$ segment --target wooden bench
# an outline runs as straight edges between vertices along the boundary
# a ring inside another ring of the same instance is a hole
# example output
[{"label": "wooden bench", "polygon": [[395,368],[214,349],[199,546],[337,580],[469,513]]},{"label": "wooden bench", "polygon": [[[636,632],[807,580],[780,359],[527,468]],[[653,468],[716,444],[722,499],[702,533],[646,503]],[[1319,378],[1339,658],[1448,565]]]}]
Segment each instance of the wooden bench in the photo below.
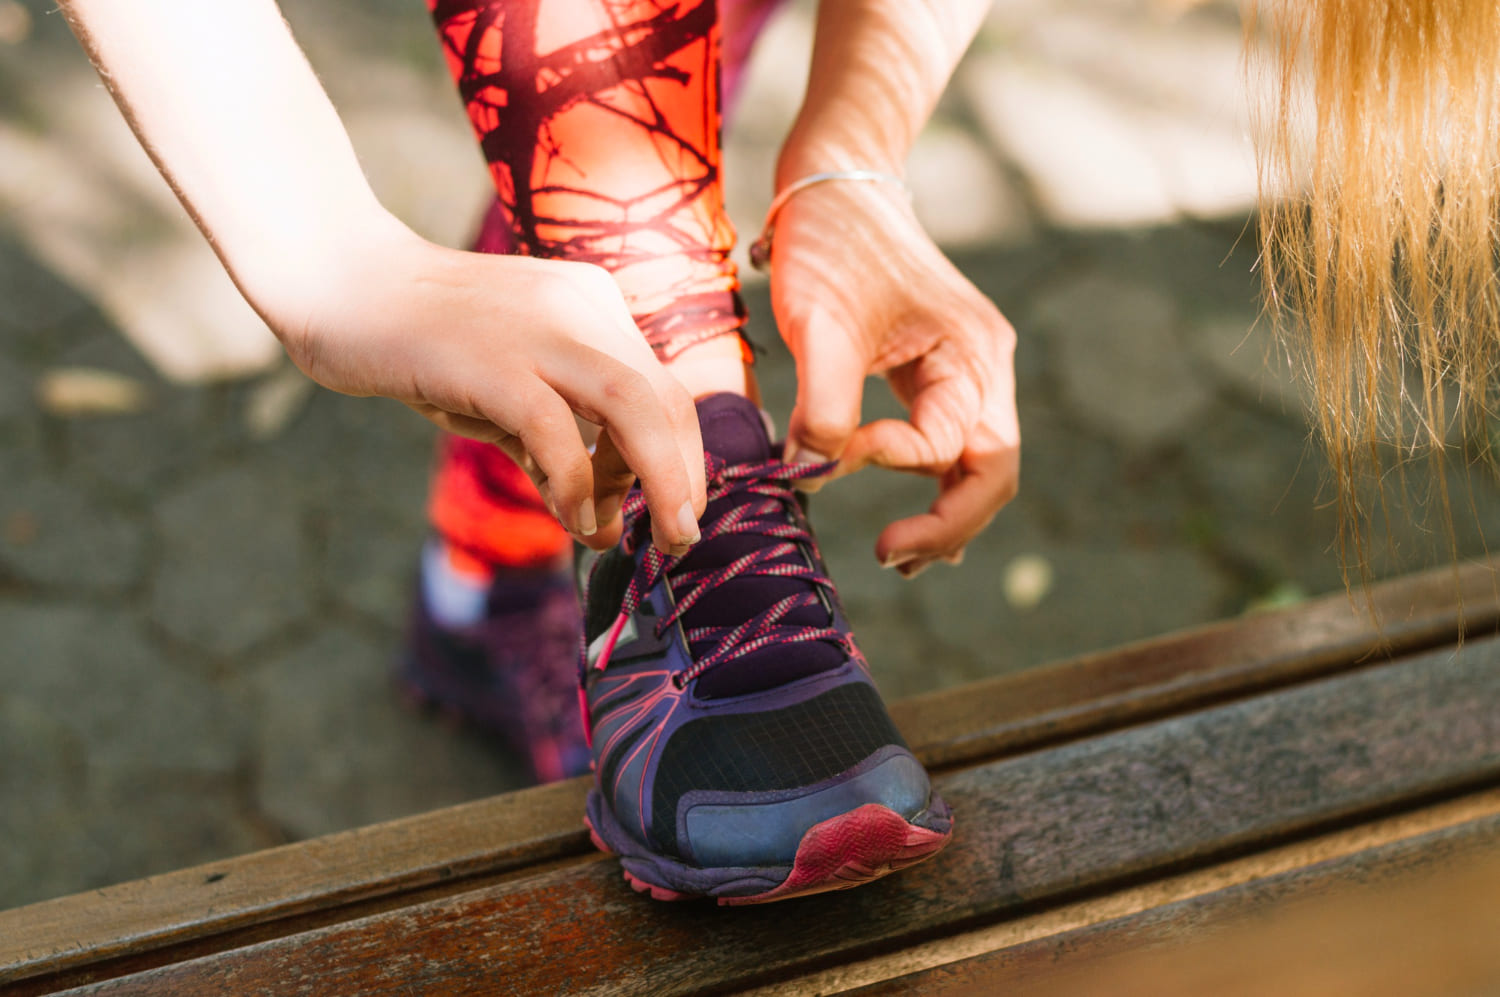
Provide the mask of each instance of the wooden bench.
[{"label": "wooden bench", "polygon": [[1364,603],[1336,596],[1280,612],[1255,615],[896,704],[895,717],[957,813],[955,842],[932,862],[861,889],[753,909],[648,902],[628,889],[615,862],[592,851],[580,823],[584,780],[538,788],[0,913],[0,992],[7,994],[379,994],[1020,993],[1103,958],[1234,925],[1274,901],[1399,878],[1414,869],[1468,870],[1500,840],[1500,560],[1386,582],[1372,591],[1377,630]]}]

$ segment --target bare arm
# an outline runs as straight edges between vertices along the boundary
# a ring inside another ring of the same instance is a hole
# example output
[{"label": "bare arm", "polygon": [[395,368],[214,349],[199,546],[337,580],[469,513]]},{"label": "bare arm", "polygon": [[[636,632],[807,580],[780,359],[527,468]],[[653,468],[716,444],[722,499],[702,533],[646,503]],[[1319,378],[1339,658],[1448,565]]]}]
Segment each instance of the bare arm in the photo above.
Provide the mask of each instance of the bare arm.
[{"label": "bare arm", "polygon": [[[905,198],[890,184],[836,182],[807,187],[787,202],[777,220],[772,257],[772,294],[779,327],[799,365],[799,394],[789,428],[791,447],[807,457],[836,457],[844,473],[871,463],[937,477],[939,495],[927,512],[890,523],[877,540],[875,555],[884,564],[912,576],[936,560],[960,560],[965,545],[1017,491],[1020,438],[1015,406],[1013,367],[1015,332],[994,305],[952,266],[918,224]],[[863,167],[896,174],[989,6],[979,0],[822,0],[808,93],[778,162],[777,188],[815,172]],[[863,381],[869,373],[883,374],[910,411],[909,420],[882,420],[860,426]]]},{"label": "bare arm", "polygon": [[595,524],[595,507],[628,487],[632,477],[614,466],[598,477],[572,416],[606,427],[624,460],[643,482],[659,547],[684,550],[704,505],[701,443],[690,397],[657,362],[634,325],[618,288],[606,272],[591,265],[457,252],[423,241],[378,205],[338,117],[272,0],[62,0],[62,8],[141,142],[217,252],[236,284],[284,344],[293,360],[319,382],[346,393],[395,397],[446,429],[498,443],[539,481],[564,525],[586,542],[602,547],[619,535],[619,520]]},{"label": "bare arm", "polygon": [[376,202],[337,115],[272,2],[167,3],[160,0],[63,0],[62,9],[138,138],[251,303],[271,320],[310,309],[330,262],[349,255],[378,228],[388,237],[402,229]]},{"label": "bare arm", "polygon": [[863,167],[898,173],[916,138],[933,111],[956,65],[977,31],[991,0],[821,0],[809,84],[799,116],[784,146],[778,171],[778,187],[812,170]]}]

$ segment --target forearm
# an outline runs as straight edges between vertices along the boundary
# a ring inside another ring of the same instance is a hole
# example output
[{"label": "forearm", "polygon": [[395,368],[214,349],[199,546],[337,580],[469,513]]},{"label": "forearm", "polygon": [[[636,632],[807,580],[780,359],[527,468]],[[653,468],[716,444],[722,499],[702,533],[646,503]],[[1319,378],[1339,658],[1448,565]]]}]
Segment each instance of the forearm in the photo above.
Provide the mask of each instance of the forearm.
[{"label": "forearm", "polygon": [[297,313],[328,277],[327,268],[372,229],[396,224],[377,204],[336,113],[271,0],[214,0],[210,3],[183,3],[178,0],[62,0],[62,9],[140,141],[204,233],[247,298],[261,313]]},{"label": "forearm", "polygon": [[818,170],[863,167],[896,172],[936,104],[961,56],[977,31],[991,0],[821,0],[808,90],[802,108],[781,153],[777,181],[778,188],[804,174]]}]

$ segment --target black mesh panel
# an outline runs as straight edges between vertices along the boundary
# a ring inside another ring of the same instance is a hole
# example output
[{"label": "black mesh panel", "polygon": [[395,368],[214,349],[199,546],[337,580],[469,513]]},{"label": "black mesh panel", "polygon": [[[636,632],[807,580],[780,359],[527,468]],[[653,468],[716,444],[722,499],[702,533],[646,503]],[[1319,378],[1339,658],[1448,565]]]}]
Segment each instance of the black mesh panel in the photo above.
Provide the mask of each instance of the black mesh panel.
[{"label": "black mesh panel", "polygon": [[607,630],[617,617],[634,570],[634,561],[616,549],[611,549],[600,556],[595,563],[588,584],[585,613],[585,641],[590,642]]},{"label": "black mesh panel", "polygon": [[676,856],[676,811],[681,795],[694,790],[745,792],[786,790],[815,783],[844,772],[888,744],[905,745],[874,688],[863,682],[851,682],[802,703],[767,712],[700,719],[681,727],[666,745],[654,785],[652,835],[655,848]]}]

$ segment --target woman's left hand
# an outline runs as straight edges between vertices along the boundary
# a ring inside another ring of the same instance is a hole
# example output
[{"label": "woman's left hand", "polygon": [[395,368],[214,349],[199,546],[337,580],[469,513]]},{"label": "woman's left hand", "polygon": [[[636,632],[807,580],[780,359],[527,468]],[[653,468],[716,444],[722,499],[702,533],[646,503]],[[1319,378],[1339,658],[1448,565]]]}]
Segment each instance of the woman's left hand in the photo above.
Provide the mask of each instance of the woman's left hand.
[{"label": "woman's left hand", "polygon": [[[788,459],[811,461],[838,459],[838,476],[871,464],[937,477],[940,495],[927,512],[890,523],[877,538],[876,557],[910,578],[939,558],[957,563],[966,545],[1016,493],[1019,479],[1019,435],[1013,365],[1015,331],[999,310],[952,265],[924,232],[901,191],[885,183],[830,181],[801,190],[785,204],[776,221],[771,261],[773,306],[777,322],[797,365],[798,395],[789,428]],[[861,402],[864,378],[882,373],[909,412],[909,420],[883,419],[861,426]]]}]

